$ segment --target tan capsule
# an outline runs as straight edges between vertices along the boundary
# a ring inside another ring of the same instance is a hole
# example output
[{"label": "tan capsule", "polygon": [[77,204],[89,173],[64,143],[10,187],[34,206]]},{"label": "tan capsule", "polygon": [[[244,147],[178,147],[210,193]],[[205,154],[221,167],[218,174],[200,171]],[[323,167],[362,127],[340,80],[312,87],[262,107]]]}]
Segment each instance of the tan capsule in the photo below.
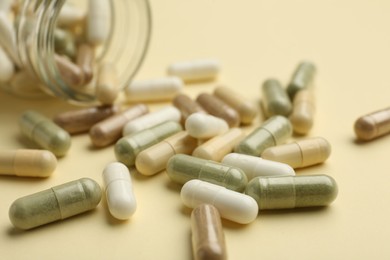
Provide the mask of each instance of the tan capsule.
[{"label": "tan capsule", "polygon": [[188,116],[194,113],[207,113],[202,107],[202,106],[188,96],[184,94],[178,94],[173,100],[173,105],[180,110],[183,120],[184,121],[186,120]]},{"label": "tan capsule", "polygon": [[295,133],[304,135],[309,132],[313,125],[315,109],[314,98],[311,91],[308,88],[303,90],[299,91],[295,94],[293,104],[293,108],[292,113],[289,118],[292,125]]},{"label": "tan capsule", "polygon": [[196,101],[209,113],[217,117],[219,117],[223,119],[228,123],[229,127],[235,127],[239,126],[240,122],[240,117],[237,111],[228,105],[216,96],[206,93],[202,93],[197,97]]},{"label": "tan capsule", "polygon": [[119,93],[119,86],[117,83],[117,75],[115,67],[113,64],[105,63],[101,65],[100,66],[98,72],[97,78],[96,89],[96,94],[97,100],[101,102],[103,104],[112,104],[116,99]]},{"label": "tan capsule", "polygon": [[194,258],[196,260],[222,260],[227,259],[227,255],[226,251],[225,240],[219,212],[216,208],[210,204],[201,204],[194,209],[191,214],[192,245]]},{"label": "tan capsule", "polygon": [[95,61],[95,57],[94,48],[90,45],[86,44],[82,44],[78,47],[76,59],[76,63],[82,71],[84,76],[84,84],[87,84],[92,80],[93,76],[93,69],[94,71],[93,65]]},{"label": "tan capsule", "polygon": [[264,159],[275,161],[288,164],[293,168],[301,168],[321,163],[325,161],[330,155],[331,151],[331,147],[328,141],[321,137],[314,137],[300,140],[292,143],[281,145],[276,146],[265,149],[261,156]]},{"label": "tan capsule", "polygon": [[186,154],[190,155],[197,146],[197,139],[192,137],[185,131],[182,131],[178,133],[165,139],[161,142],[154,145],[144,150],[137,155],[135,163],[137,169],[141,174],[146,175],[153,175],[165,169],[168,161],[173,155],[178,154]]},{"label": "tan capsule", "polygon": [[254,104],[240,95],[240,94],[230,88],[219,86],[221,87],[217,87],[214,91],[214,95],[221,99],[222,100],[229,105],[239,113],[242,125],[243,124],[249,124],[254,120],[258,113],[258,110]]},{"label": "tan capsule", "polygon": [[127,109],[119,113],[107,118],[104,120],[94,125],[90,130],[89,135],[92,142],[95,146],[99,147],[103,147],[113,143],[117,141],[122,135],[122,128],[127,122],[147,113],[148,113],[148,107],[143,104],[138,104]]},{"label": "tan capsule", "polygon": [[65,56],[58,55],[54,55],[56,65],[61,76],[63,81],[68,85],[72,87],[77,87],[75,88],[82,86],[84,82],[84,77],[82,71],[77,65],[72,62]]},{"label": "tan capsule", "polygon": [[233,151],[234,147],[245,137],[243,130],[236,128],[231,128],[230,130],[223,134],[215,137],[207,141],[195,149],[192,155],[196,157],[219,162],[223,159],[224,156]]},{"label": "tan capsule", "polygon": [[379,110],[363,116],[357,119],[354,125],[354,130],[357,138],[361,140],[368,141],[384,135],[390,133],[390,108],[384,108],[386,109]]}]

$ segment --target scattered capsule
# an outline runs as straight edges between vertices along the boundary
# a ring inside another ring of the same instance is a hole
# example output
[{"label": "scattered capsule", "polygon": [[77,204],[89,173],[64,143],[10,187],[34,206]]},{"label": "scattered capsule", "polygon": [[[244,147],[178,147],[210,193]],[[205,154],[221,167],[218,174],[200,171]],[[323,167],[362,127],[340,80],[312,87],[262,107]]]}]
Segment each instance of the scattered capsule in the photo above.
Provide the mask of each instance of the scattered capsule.
[{"label": "scattered capsule", "polygon": [[289,165],[294,168],[301,168],[321,163],[325,161],[330,155],[331,151],[331,147],[328,141],[321,137],[314,137],[300,140],[292,143],[281,145],[276,146],[265,149],[261,156],[264,159],[285,163]]},{"label": "scattered capsule", "polygon": [[354,130],[357,138],[361,140],[368,141],[384,135],[390,133],[390,108],[384,108],[386,109],[379,110],[363,116],[357,119],[354,125]]},{"label": "scattered capsule", "polygon": [[15,73],[15,70],[14,65],[12,61],[2,47],[0,45],[0,83],[3,83],[8,82],[11,80]]},{"label": "scattered capsule", "polygon": [[257,177],[251,180],[246,187],[245,193],[255,199],[258,205],[260,210],[267,209],[284,209],[304,207],[325,206],[334,201],[337,196],[338,190],[336,182],[332,177],[325,175],[316,175],[300,176],[295,176],[260,177]]},{"label": "scattered capsule", "polygon": [[87,44],[82,44],[78,46],[78,47],[76,59],[76,63],[77,65],[81,70],[83,74],[84,78],[84,84],[86,84],[90,83],[93,77],[94,66],[95,58],[95,54],[94,49],[91,45]]},{"label": "scattered capsule", "polygon": [[295,133],[304,135],[309,132],[313,125],[315,109],[314,98],[310,90],[305,89],[297,92],[294,98],[293,104],[293,108],[292,113],[289,118]]},{"label": "scattered capsule", "polygon": [[267,120],[260,126],[255,129],[235,147],[235,152],[245,154],[256,156],[260,156],[261,154],[266,148],[284,143],[286,140],[292,136],[292,128],[291,124],[288,119],[283,116],[277,115],[272,117]]},{"label": "scattered capsule", "polygon": [[88,11],[86,19],[86,37],[89,44],[96,45],[103,44],[107,39],[109,37],[111,25],[110,20],[111,20],[110,15],[111,14],[110,1],[106,0],[88,0]]},{"label": "scattered capsule", "polygon": [[243,191],[247,183],[247,178],[243,172],[243,171],[237,168],[219,163],[214,161],[202,159],[187,155],[181,154],[176,154],[169,159],[166,168],[167,173],[171,180],[179,184],[183,184],[192,179],[199,179],[222,186],[235,191]]},{"label": "scattered capsule", "polygon": [[262,88],[262,103],[266,116],[269,117],[276,115],[288,116],[292,110],[292,105],[289,97],[286,92],[283,88],[278,80],[272,79],[268,79],[263,83]]},{"label": "scattered capsule", "polygon": [[94,180],[87,178],[84,178],[77,180],[53,187],[49,189],[26,196],[15,200],[10,207],[9,212],[9,217],[12,224],[17,228],[26,230],[56,221],[60,220],[94,209],[99,203],[101,199],[101,188]]},{"label": "scattered capsule", "polygon": [[116,70],[114,65],[109,63],[104,63],[102,64],[101,64],[98,71],[96,87],[96,96],[97,100],[101,102],[103,104],[113,104],[116,99],[120,91],[119,86],[117,83],[117,75]]},{"label": "scattered capsule", "polygon": [[178,94],[172,101],[174,106],[180,110],[184,122],[191,114],[196,113],[203,113],[207,114],[207,112],[195,101],[186,95],[184,94]]},{"label": "scattered capsule", "polygon": [[294,98],[296,93],[300,90],[306,89],[307,88],[312,84],[316,70],[315,65],[309,62],[303,62],[298,65],[298,66],[295,71],[288,86],[286,90],[291,100],[295,99]]},{"label": "scattered capsule", "polygon": [[188,133],[193,137],[201,139],[206,139],[211,138],[224,133],[228,131],[229,127],[225,120],[214,116],[202,113],[193,113],[186,119],[185,124],[185,128]]},{"label": "scattered capsule", "polygon": [[57,21],[57,25],[61,27],[67,27],[82,24],[86,16],[86,12],[74,5],[67,3],[65,3],[62,7],[59,14]]},{"label": "scattered capsule", "polygon": [[216,78],[220,70],[220,64],[217,60],[211,59],[205,59],[203,60],[197,60],[180,62],[174,63],[169,66],[167,71],[168,75],[180,77],[184,81],[195,81],[212,80]]},{"label": "scattered capsule", "polygon": [[221,186],[211,183],[199,180],[190,180],[184,184],[181,190],[181,198],[185,206],[193,208],[205,203],[210,204],[216,207],[223,218],[242,224],[248,224],[252,222],[257,218],[258,212],[258,206],[255,200],[251,197],[247,195],[227,189]]},{"label": "scattered capsule", "polygon": [[64,156],[70,148],[71,144],[71,139],[69,134],[63,129],[58,126],[53,122],[49,119],[42,115],[37,112],[31,110],[23,113],[19,120],[19,125],[21,130],[23,134],[40,146],[52,152],[57,156]]},{"label": "scattered capsule", "polygon": [[84,81],[84,76],[82,70],[75,64],[66,56],[63,56],[55,54],[54,56],[56,65],[60,75],[61,75],[62,80],[68,85],[74,88],[77,88],[83,85]]}]

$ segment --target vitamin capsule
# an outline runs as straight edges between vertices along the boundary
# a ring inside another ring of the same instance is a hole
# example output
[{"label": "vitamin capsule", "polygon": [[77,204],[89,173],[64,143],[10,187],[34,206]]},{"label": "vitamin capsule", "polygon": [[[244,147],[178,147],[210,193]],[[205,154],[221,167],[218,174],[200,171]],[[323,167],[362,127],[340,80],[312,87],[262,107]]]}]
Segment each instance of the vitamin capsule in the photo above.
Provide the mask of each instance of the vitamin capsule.
[{"label": "vitamin capsule", "polygon": [[357,119],[354,125],[354,130],[357,138],[361,140],[368,141],[373,139],[384,135],[390,133],[390,108],[384,108],[386,109],[379,110],[363,116]]},{"label": "vitamin capsule", "polygon": [[106,146],[115,142],[122,136],[122,130],[125,124],[130,121],[147,113],[148,113],[148,107],[143,104],[138,104],[112,116],[107,118],[100,122],[96,124],[90,129],[89,134],[90,138],[92,142],[95,146],[100,147]]},{"label": "vitamin capsule", "polygon": [[292,105],[288,95],[281,85],[278,80],[272,79],[268,79],[263,83],[262,88],[262,103],[266,116],[269,117],[276,115],[288,116],[292,110]]},{"label": "vitamin capsule", "polygon": [[110,33],[111,24],[110,21],[110,15],[111,11],[110,2],[107,0],[88,0],[88,11],[86,19],[86,37],[89,44],[96,45],[103,44],[107,39]]},{"label": "vitamin capsule", "polygon": [[195,81],[212,80],[216,78],[220,70],[220,64],[217,60],[211,59],[205,59],[203,60],[197,60],[180,62],[174,63],[169,66],[167,71],[168,75],[180,77],[184,81]]},{"label": "vitamin capsule", "polygon": [[223,134],[215,137],[207,141],[201,145],[196,148],[193,153],[193,156],[204,159],[216,161],[220,162],[225,155],[233,151],[234,147],[245,137],[243,130],[236,128],[231,128],[230,130]]},{"label": "vitamin capsule", "polygon": [[189,135],[196,138],[203,139],[207,139],[224,133],[228,131],[229,127],[225,120],[214,116],[202,113],[194,113],[187,118],[185,122],[185,128]]},{"label": "vitamin capsule", "polygon": [[297,141],[292,143],[281,145],[276,146],[265,149],[261,156],[264,159],[285,163],[289,165],[294,168],[301,168],[321,163],[325,161],[330,155],[331,151],[331,147],[328,141],[323,138],[319,137],[314,137]]},{"label": "vitamin capsule", "polygon": [[178,94],[173,100],[173,105],[180,110],[184,122],[187,118],[188,118],[188,116],[194,113],[207,113],[199,104],[185,94]]},{"label": "vitamin capsule", "polygon": [[232,108],[224,102],[215,96],[207,93],[202,93],[197,97],[196,101],[209,113],[217,117],[219,117],[223,119],[228,123],[229,127],[235,127],[239,126],[240,122],[240,117],[237,111]]},{"label": "vitamin capsule", "polygon": [[313,125],[315,109],[314,98],[310,90],[306,89],[307,90],[302,90],[297,92],[294,98],[292,114],[290,115],[289,119],[293,127],[295,133],[304,135],[309,132]]},{"label": "vitamin capsule", "polygon": [[245,154],[256,156],[260,156],[263,151],[267,148],[273,146],[281,144],[285,141],[292,136],[292,128],[291,124],[288,119],[283,116],[277,115],[272,117],[267,120],[260,126],[255,129],[235,147],[235,152]]},{"label": "vitamin capsule", "polygon": [[97,100],[101,102],[103,104],[112,104],[116,99],[120,91],[119,86],[117,83],[117,79],[116,70],[114,65],[109,63],[104,63],[102,64],[101,64],[98,71],[96,87],[96,96]]},{"label": "vitamin capsule", "polygon": [[146,149],[140,152],[136,158],[135,163],[137,169],[141,174],[150,176],[155,174],[165,169],[166,166],[169,159],[176,154],[191,154],[197,145],[197,140],[189,135],[186,131],[181,131]]},{"label": "vitamin capsule", "polygon": [[83,74],[84,78],[84,84],[88,84],[92,80],[94,67],[95,57],[94,48],[88,44],[81,44],[78,48],[77,52],[76,61],[77,67],[78,65]]},{"label": "vitamin capsule", "polygon": [[54,31],[54,42],[55,52],[59,54],[67,56],[70,58],[74,58],[76,54],[76,49],[75,40],[72,33],[70,31],[57,28]]},{"label": "vitamin capsule", "polygon": [[0,47],[0,83],[2,83],[9,82],[15,73],[15,70],[13,62],[11,60],[1,46]]},{"label": "vitamin capsule", "polygon": [[46,177],[50,176],[55,169],[57,165],[57,160],[55,156],[49,151],[45,150],[23,149],[17,149],[19,150],[0,151],[0,175],[11,175],[29,177]]},{"label": "vitamin capsule", "polygon": [[84,76],[81,69],[75,64],[68,59],[68,57],[64,56],[57,55],[55,54],[54,56],[56,65],[60,75],[62,76],[62,80],[68,85],[72,87],[77,88],[81,86],[84,82]]},{"label": "vitamin capsule", "polygon": [[14,28],[12,22],[8,17],[8,14],[5,12],[0,12],[0,46],[2,46],[8,55],[16,65],[20,67],[21,62],[19,57],[18,54],[16,40],[16,36]]},{"label": "vitamin capsule", "polygon": [[309,62],[303,62],[298,65],[298,66],[294,73],[288,86],[286,90],[291,100],[295,99],[294,98],[296,93],[300,90],[307,88],[312,84],[316,70],[315,65]]},{"label": "vitamin capsule", "polygon": [[249,155],[234,153],[229,153],[220,161],[224,164],[239,168],[244,171],[249,181],[255,177],[262,176],[292,176],[296,174],[293,168],[287,164],[269,160],[263,159],[259,157]]},{"label": "vitamin capsule", "polygon": [[99,203],[101,199],[101,188],[94,180],[87,178],[83,178],[78,180],[77,180],[53,187],[49,189],[26,196],[15,200],[10,207],[9,212],[9,217],[12,224],[17,228],[26,230],[59,220],[65,219],[72,216],[94,209]]},{"label": "vitamin capsule", "polygon": [[210,204],[201,204],[194,209],[191,214],[192,243],[193,253],[195,260],[223,260],[227,259],[227,255],[226,251],[225,240],[220,215],[218,211],[215,207]]},{"label": "vitamin capsule", "polygon": [[205,203],[210,204],[216,207],[223,218],[242,224],[248,224],[252,222],[257,218],[258,212],[258,206],[255,200],[251,197],[241,193],[230,190],[218,185],[199,180],[190,180],[184,184],[181,190],[181,198],[185,206],[193,208]]},{"label": "vitamin capsule", "polygon": [[171,180],[180,184],[183,184],[188,181],[194,179],[199,179],[222,186],[235,191],[243,191],[247,183],[247,179],[244,173],[240,169],[226,165],[217,162],[194,157],[192,156],[181,154],[176,154],[170,158],[167,164],[166,170]]},{"label": "vitamin capsule", "polygon": [[121,163],[117,162],[113,162],[106,166],[103,172],[103,178],[106,195],[107,204],[110,212],[112,216],[118,219],[123,220],[130,218],[135,212],[137,207],[136,199],[133,190],[132,183],[129,170],[126,166]]},{"label": "vitamin capsule", "polygon": [[164,78],[154,79],[149,80],[135,81],[131,82],[124,90],[126,95],[126,100],[131,102],[148,101],[153,101],[172,100],[178,93],[182,91],[183,87],[183,83],[181,79],[176,77],[168,77]]},{"label": "vitamin capsule", "polygon": [[167,106],[163,108],[140,117],[127,123],[123,129],[123,136],[133,134],[140,131],[157,125],[163,122],[170,121],[179,122],[181,117],[180,111],[176,108],[172,106]]},{"label": "vitamin capsule", "polygon": [[171,121],[166,121],[155,126],[138,132],[134,134],[122,137],[115,145],[115,155],[118,161],[123,163],[128,166],[132,166],[135,164],[135,160],[137,156],[140,152],[153,145],[158,143],[164,139],[182,130],[181,124]]},{"label": "vitamin capsule", "polygon": [[338,190],[336,182],[332,177],[325,175],[316,175],[300,176],[295,176],[260,177],[257,177],[251,180],[246,187],[245,193],[255,199],[258,205],[260,210],[267,209],[282,209],[319,206],[325,206],[334,201],[337,196]]},{"label": "vitamin capsule", "polygon": [[21,130],[23,134],[43,148],[48,150],[52,152],[57,156],[64,156],[70,148],[71,144],[71,139],[68,133],[53,122],[49,119],[35,111],[27,111],[22,114],[19,120],[19,125]]},{"label": "vitamin capsule", "polygon": [[59,14],[57,21],[57,25],[61,27],[68,27],[80,24],[83,22],[86,16],[86,12],[76,6],[72,5],[68,3],[65,3],[62,7]]}]

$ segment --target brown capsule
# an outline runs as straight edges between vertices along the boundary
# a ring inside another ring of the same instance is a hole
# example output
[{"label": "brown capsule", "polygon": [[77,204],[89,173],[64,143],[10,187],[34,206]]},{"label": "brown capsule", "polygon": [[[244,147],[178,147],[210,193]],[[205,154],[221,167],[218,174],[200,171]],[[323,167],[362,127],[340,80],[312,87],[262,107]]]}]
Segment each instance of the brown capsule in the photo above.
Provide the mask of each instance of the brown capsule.
[{"label": "brown capsule", "polygon": [[112,104],[116,99],[119,93],[119,86],[117,83],[117,75],[116,70],[114,65],[109,63],[105,63],[101,64],[98,70],[97,80],[96,87],[96,94],[97,100],[101,102],[103,104]]},{"label": "brown capsule", "polygon": [[184,94],[178,94],[173,100],[173,105],[179,109],[182,115],[183,121],[185,121],[189,115],[200,112],[201,113],[207,113],[199,104],[188,96]]},{"label": "brown capsule", "polygon": [[361,140],[368,141],[386,134],[390,133],[390,108],[386,108],[381,110],[365,115],[357,119],[354,125],[354,130],[357,138]]},{"label": "brown capsule", "polygon": [[79,66],[82,71],[84,75],[84,83],[87,84],[92,80],[93,76],[93,65],[95,61],[95,57],[94,48],[91,46],[87,44],[81,44],[78,48],[76,60],[76,64]]},{"label": "brown capsule", "polygon": [[62,76],[62,80],[68,85],[72,87],[79,87],[83,85],[84,81],[84,77],[82,71],[77,65],[72,62],[65,56],[58,55],[54,55],[55,61],[60,74]]},{"label": "brown capsule", "polygon": [[294,97],[292,113],[289,118],[292,125],[295,133],[304,135],[309,132],[313,125],[315,109],[314,98],[310,90],[309,89],[305,89],[297,92]]}]

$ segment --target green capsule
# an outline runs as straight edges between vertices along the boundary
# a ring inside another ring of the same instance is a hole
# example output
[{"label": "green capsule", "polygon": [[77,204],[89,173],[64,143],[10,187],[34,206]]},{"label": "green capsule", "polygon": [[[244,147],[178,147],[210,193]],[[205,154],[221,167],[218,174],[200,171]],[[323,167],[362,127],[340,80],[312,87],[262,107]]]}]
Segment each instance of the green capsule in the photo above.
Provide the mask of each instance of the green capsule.
[{"label": "green capsule", "polygon": [[309,62],[304,62],[300,63],[295,71],[287,88],[287,93],[292,101],[294,97],[297,92],[306,88],[312,83],[316,70],[315,65]]},{"label": "green capsule", "polygon": [[278,80],[272,79],[268,79],[263,83],[262,88],[262,103],[266,116],[269,117],[276,115],[280,115],[287,116],[291,113],[292,109],[292,104],[289,97],[286,92],[283,88]]},{"label": "green capsule", "polygon": [[98,205],[101,199],[101,189],[98,183],[91,179],[87,178],[83,178],[78,180],[73,181],[44,190],[18,199],[13,202],[9,210],[9,216],[10,220],[14,226],[20,229],[30,229],[59,220],[61,220],[93,209]]},{"label": "green capsule", "polygon": [[133,134],[128,136],[123,137],[116,143],[115,148],[115,153],[117,160],[123,163],[128,166],[133,166],[135,163],[136,156],[142,151],[151,146],[158,143],[168,137],[182,130],[182,126],[178,123],[173,121],[168,121],[155,126]]},{"label": "green capsule", "polygon": [[292,176],[256,177],[249,182],[246,188],[245,193],[255,199],[260,209],[282,209],[304,207],[325,206],[330,204],[337,197],[338,189],[336,182],[332,177],[325,175],[310,175],[308,176]]},{"label": "green capsule", "polygon": [[36,143],[40,146],[52,152],[57,156],[64,156],[70,148],[71,142],[71,137],[65,130],[61,128],[49,119],[35,111],[26,111],[21,115],[19,122],[20,128],[23,134]]},{"label": "green capsule", "polygon": [[241,169],[216,162],[178,153],[169,159],[166,170],[171,180],[178,183],[183,184],[192,179],[198,179],[218,185],[222,186],[228,189],[241,192],[245,189],[247,182],[247,177]]},{"label": "green capsule", "polygon": [[292,126],[289,120],[283,116],[277,115],[272,117],[267,120],[260,126],[255,129],[235,147],[235,152],[255,156],[260,156],[261,154],[266,148],[284,143],[286,140],[292,136]]}]

